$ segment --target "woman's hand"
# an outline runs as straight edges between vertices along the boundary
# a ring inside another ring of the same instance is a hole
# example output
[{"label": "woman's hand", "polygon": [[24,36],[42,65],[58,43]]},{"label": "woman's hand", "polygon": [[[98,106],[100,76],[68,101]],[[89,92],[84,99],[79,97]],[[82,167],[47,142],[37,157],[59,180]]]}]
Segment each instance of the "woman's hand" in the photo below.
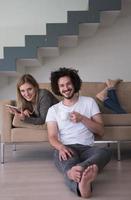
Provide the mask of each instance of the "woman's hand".
[{"label": "woman's hand", "polygon": [[31,112],[27,109],[21,112],[25,115],[25,116],[30,117],[30,115],[33,113]]},{"label": "woman's hand", "polygon": [[33,113],[31,112],[30,111],[26,109],[27,110],[22,111],[22,109],[20,114],[18,113],[14,114],[18,116],[16,117],[19,117],[20,120],[24,120],[26,116],[27,117],[31,117],[29,116]]},{"label": "woman's hand", "polygon": [[16,112],[14,113],[15,115],[16,116],[21,120],[23,121],[25,118],[26,117],[30,117],[30,116],[32,113],[28,110],[27,109],[23,111],[21,110],[20,114],[19,112]]},{"label": "woman's hand", "polygon": [[10,113],[14,115],[21,120],[24,120],[25,119],[25,115],[23,111],[21,110],[22,111],[17,111],[19,110],[12,108],[14,107],[9,107],[7,108]]},{"label": "woman's hand", "polygon": [[15,115],[15,114],[19,113],[20,115],[21,111],[15,108],[12,107],[14,106],[11,107],[7,107],[7,108],[10,113]]}]

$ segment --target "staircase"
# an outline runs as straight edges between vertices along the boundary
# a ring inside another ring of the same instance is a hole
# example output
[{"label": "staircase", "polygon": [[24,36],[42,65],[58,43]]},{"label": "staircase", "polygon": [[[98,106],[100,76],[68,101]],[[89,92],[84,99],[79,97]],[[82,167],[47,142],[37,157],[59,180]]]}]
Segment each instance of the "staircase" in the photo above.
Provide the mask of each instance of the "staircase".
[{"label": "staircase", "polygon": [[82,30],[87,26],[91,24],[99,24],[100,22],[100,16],[102,12],[113,11],[119,11],[121,8],[121,0],[89,0],[89,10],[87,11],[68,11],[67,16],[67,23],[47,23],[46,26],[46,35],[25,35],[25,46],[23,47],[4,47],[4,58],[0,60],[0,74],[10,77],[9,76],[17,75],[17,67],[18,65],[33,66],[41,66],[41,58],[51,56],[58,56],[60,47],[67,46],[76,46],[80,35],[82,35]]}]

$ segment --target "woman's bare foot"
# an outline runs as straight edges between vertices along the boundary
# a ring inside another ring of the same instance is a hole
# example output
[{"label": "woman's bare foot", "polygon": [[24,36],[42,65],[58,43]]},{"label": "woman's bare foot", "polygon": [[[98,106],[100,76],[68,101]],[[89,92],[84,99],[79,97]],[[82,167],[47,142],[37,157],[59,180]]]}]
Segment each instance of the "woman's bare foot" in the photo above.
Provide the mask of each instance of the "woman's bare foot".
[{"label": "woman's bare foot", "polygon": [[67,174],[68,178],[78,183],[79,183],[81,179],[82,173],[84,169],[83,167],[76,165],[77,166],[73,166],[69,171],[68,169]]},{"label": "woman's bare foot", "polygon": [[104,89],[96,95],[96,98],[103,102],[107,96],[107,87]]},{"label": "woman's bare foot", "polygon": [[95,180],[98,173],[98,169],[97,165],[94,164],[90,166],[85,169],[82,175],[81,180],[79,183],[79,189],[81,196],[81,197],[86,198],[90,197],[91,195],[91,191],[92,193],[91,188],[91,183]]},{"label": "woman's bare foot", "polygon": [[118,79],[114,80],[108,79],[106,82],[107,87],[110,88],[115,88],[119,83],[123,81],[122,79]]}]

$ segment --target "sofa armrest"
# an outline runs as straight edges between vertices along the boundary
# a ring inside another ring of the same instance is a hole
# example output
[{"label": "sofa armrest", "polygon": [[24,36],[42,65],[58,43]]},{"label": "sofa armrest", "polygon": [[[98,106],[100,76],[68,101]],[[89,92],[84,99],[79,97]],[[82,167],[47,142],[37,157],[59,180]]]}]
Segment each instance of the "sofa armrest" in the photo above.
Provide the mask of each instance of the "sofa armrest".
[{"label": "sofa armrest", "polygon": [[13,105],[14,103],[14,101],[12,100],[1,100],[0,103],[0,129],[1,139],[1,143],[10,143],[11,141],[11,133],[12,123],[13,115],[9,113],[9,112],[6,106],[4,105],[8,104]]}]

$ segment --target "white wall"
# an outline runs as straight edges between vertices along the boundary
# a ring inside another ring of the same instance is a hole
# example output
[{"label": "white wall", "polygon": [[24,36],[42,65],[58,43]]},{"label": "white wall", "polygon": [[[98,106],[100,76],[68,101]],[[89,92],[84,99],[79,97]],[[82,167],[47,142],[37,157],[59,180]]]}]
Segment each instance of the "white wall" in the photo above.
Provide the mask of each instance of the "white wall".
[{"label": "white wall", "polygon": [[[78,46],[75,48],[65,48],[61,49],[61,53],[59,57],[51,58],[47,58],[45,59],[42,67],[37,68],[31,67],[33,68],[26,68],[26,72],[28,72],[35,76],[38,82],[49,82],[50,72],[62,66],[69,67],[73,67],[79,69],[80,76],[82,77],[83,81],[105,81],[108,77],[113,79],[117,78],[121,78],[127,81],[131,81],[131,66],[130,68],[131,62],[131,28],[130,24],[131,18],[131,0],[124,0],[123,7],[121,13],[112,25],[104,27],[100,27],[96,33],[96,34],[89,38],[80,38]],[[8,84],[3,84],[0,90],[0,98],[15,98],[15,82],[13,78],[8,79]]]},{"label": "white wall", "polygon": [[3,57],[3,46],[15,46],[20,45],[24,46],[24,35],[46,34],[46,23],[65,22],[67,21],[67,10],[84,10],[88,8],[88,0],[4,0],[0,0],[0,58]]}]

